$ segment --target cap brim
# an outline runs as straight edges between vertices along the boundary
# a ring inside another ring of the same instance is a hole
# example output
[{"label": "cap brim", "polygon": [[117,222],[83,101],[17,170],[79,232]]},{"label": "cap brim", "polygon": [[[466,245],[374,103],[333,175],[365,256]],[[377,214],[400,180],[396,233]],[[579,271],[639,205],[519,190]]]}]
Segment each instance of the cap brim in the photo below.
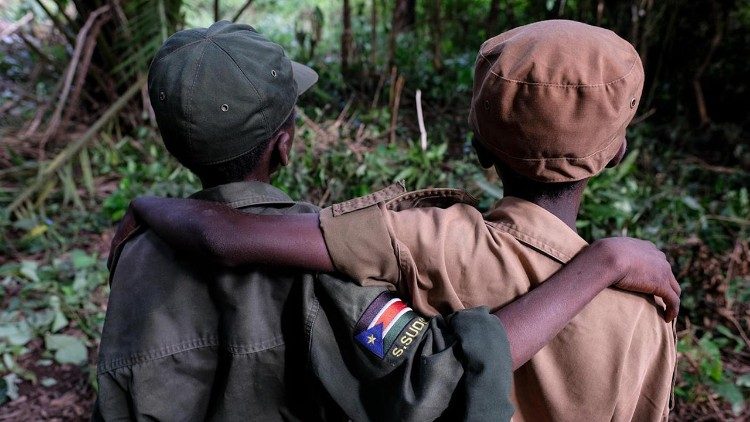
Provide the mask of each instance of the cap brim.
[{"label": "cap brim", "polygon": [[298,96],[302,94],[315,84],[318,80],[318,74],[311,68],[295,61],[291,61],[294,81],[297,83],[297,94]]}]

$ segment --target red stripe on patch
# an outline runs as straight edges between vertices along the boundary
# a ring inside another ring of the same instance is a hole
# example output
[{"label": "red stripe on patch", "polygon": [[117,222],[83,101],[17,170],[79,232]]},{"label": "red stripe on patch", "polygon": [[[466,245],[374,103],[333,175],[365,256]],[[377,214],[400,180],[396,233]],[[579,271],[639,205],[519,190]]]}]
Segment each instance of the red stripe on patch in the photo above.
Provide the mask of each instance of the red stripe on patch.
[{"label": "red stripe on patch", "polygon": [[399,300],[390,305],[382,314],[378,319],[374,325],[382,323],[385,330],[394,318],[398,315],[400,311],[406,308],[407,306],[403,301]]}]

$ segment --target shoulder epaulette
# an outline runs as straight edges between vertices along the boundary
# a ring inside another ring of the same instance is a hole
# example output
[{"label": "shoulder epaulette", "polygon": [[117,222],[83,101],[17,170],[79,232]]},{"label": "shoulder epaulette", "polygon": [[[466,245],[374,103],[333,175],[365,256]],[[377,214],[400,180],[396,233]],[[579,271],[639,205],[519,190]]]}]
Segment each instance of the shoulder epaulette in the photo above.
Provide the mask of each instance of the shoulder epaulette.
[{"label": "shoulder epaulette", "polygon": [[385,188],[367,195],[332,205],[332,213],[334,217],[382,203],[390,210],[397,211],[413,208],[430,207],[447,208],[456,204],[464,204],[476,206],[478,202],[475,198],[463,190],[448,188],[432,188],[413,191],[406,191],[404,181],[399,181]]}]

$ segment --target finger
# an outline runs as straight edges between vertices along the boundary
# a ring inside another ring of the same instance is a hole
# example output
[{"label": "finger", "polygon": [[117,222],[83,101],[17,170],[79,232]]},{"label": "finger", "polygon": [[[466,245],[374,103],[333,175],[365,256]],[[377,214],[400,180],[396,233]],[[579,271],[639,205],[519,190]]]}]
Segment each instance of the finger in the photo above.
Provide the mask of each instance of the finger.
[{"label": "finger", "polygon": [[664,299],[666,305],[666,309],[664,317],[665,321],[668,323],[675,319],[678,314],[679,310],[680,302],[679,296],[673,291],[669,290],[662,298]]},{"label": "finger", "polygon": [[681,288],[679,284],[675,278],[672,278],[670,281],[670,285],[679,298],[680,295],[681,297]]}]

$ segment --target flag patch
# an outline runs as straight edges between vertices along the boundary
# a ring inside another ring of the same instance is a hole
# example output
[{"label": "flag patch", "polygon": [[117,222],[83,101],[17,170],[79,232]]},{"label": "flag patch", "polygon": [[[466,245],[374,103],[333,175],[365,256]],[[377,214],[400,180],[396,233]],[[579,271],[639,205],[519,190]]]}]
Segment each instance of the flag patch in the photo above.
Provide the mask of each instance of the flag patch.
[{"label": "flag patch", "polygon": [[358,321],[355,327],[355,340],[367,350],[380,358],[384,357],[385,351],[389,349],[399,334],[417,315],[406,303],[389,292],[382,292],[367,308]]}]

